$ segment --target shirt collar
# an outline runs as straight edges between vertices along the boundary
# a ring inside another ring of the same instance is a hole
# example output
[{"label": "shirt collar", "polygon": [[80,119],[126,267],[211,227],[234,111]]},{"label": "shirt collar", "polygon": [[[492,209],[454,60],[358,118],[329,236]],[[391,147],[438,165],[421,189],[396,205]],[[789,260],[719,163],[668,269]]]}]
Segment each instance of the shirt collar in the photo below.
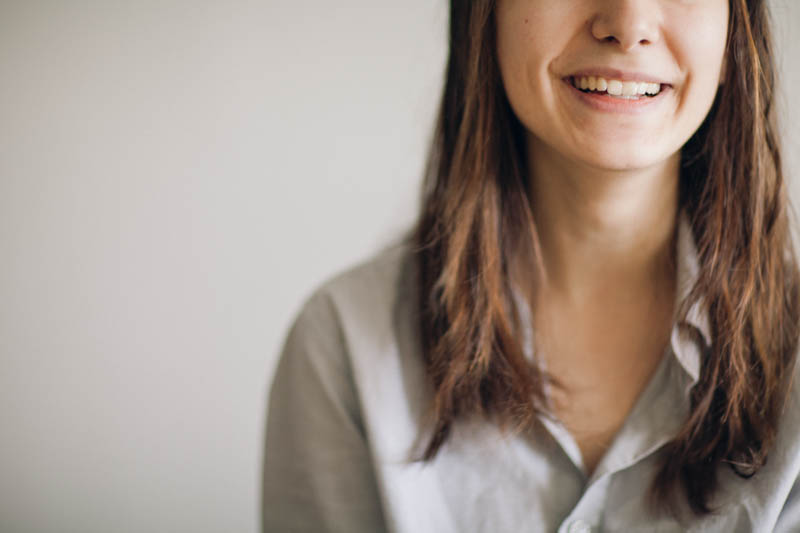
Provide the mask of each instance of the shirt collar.
[{"label": "shirt collar", "polygon": [[[711,329],[708,313],[702,297],[688,309],[685,320],[679,321],[677,315],[672,331],[670,341],[672,350],[677,360],[690,377],[693,385],[699,378],[702,355],[711,344]],[[697,249],[692,230],[687,214],[681,209],[678,221],[676,250],[677,268],[676,303],[675,307],[676,313],[680,311],[698,277],[700,268]],[[700,340],[703,346],[697,345]]]}]

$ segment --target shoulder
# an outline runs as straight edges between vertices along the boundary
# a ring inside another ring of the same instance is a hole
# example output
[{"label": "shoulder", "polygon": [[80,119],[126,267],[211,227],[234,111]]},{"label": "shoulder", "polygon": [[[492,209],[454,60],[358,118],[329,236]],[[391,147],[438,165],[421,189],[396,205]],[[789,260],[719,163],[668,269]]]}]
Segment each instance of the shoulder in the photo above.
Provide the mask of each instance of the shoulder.
[{"label": "shoulder", "polygon": [[[280,357],[275,375],[271,402],[300,397],[304,403],[311,405],[309,412],[320,412],[320,406],[332,405],[357,427],[379,439],[383,435],[391,435],[384,453],[404,454],[406,443],[414,439],[416,428],[414,416],[426,399],[421,392],[425,385],[425,375],[419,352],[414,306],[413,273],[413,247],[403,244],[385,249],[366,260],[332,276],[317,287],[305,302],[290,329]],[[406,423],[400,419],[403,413],[409,417]]]},{"label": "shoulder", "polygon": [[372,305],[392,298],[395,294],[400,278],[410,267],[411,255],[411,244],[404,242],[391,245],[376,253],[366,260],[356,264],[332,276],[319,286],[315,292],[316,297],[324,295],[334,301],[336,305],[348,307],[362,305]]},{"label": "shoulder", "polygon": [[374,254],[367,259],[351,266],[331,276],[314,288],[303,304],[294,322],[290,335],[323,337],[328,341],[337,340],[331,337],[338,337],[343,343],[356,337],[373,336],[388,332],[391,327],[398,304],[406,306],[413,295],[413,262],[412,245],[404,241],[389,246]]},{"label": "shoulder", "polygon": [[320,320],[334,321],[346,332],[354,328],[365,329],[383,327],[391,319],[391,315],[398,300],[410,297],[413,290],[413,261],[411,244],[404,242],[389,245],[365,260],[355,264],[331,276],[317,286],[306,300],[298,317],[298,322],[314,322]]},{"label": "shoulder", "polygon": [[[398,244],[384,249],[363,262],[354,265],[330,277],[311,291],[292,322],[284,341],[274,376],[274,382],[292,383],[291,390],[321,390],[334,397],[347,397],[347,410],[355,413],[355,399],[352,395],[353,384],[357,382],[361,360],[375,361],[379,348],[388,344],[387,337],[394,343],[394,315],[397,302],[406,300],[397,296],[405,292],[396,287],[408,269],[410,254],[410,245]],[[279,386],[274,388],[273,394],[280,394]]]}]

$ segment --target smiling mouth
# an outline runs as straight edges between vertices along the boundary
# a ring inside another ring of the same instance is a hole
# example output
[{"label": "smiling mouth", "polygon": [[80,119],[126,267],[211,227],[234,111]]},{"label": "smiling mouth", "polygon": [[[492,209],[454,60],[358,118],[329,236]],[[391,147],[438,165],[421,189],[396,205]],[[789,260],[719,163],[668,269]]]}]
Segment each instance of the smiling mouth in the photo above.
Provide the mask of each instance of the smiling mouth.
[{"label": "smiling mouth", "polygon": [[622,99],[636,100],[646,98],[653,98],[659,95],[668,85],[641,81],[623,81],[594,76],[571,76],[567,79],[575,88],[582,92],[592,94],[605,94],[612,97]]}]

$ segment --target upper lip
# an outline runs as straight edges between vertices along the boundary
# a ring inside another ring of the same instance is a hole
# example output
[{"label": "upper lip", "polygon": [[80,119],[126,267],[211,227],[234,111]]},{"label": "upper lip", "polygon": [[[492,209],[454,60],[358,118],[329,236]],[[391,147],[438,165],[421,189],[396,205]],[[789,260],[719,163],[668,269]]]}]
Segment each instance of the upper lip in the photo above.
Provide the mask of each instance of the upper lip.
[{"label": "upper lip", "polygon": [[632,81],[652,83],[656,83],[670,86],[671,84],[662,78],[648,73],[632,71],[625,71],[617,69],[605,67],[591,67],[579,70],[567,76],[567,79],[571,77],[576,78],[592,76],[605,78],[607,80]]}]

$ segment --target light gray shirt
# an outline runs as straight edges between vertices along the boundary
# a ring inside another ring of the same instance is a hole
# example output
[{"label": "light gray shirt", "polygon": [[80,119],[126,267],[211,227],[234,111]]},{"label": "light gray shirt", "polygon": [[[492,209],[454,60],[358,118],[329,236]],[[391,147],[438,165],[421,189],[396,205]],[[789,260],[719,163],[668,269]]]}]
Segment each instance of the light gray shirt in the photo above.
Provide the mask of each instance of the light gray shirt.
[{"label": "light gray shirt", "polygon": [[[587,476],[578,446],[562,424],[541,418],[547,430],[505,438],[494,425],[476,420],[456,422],[448,441],[430,464],[408,460],[428,438],[421,420],[433,393],[425,377],[415,313],[414,269],[408,246],[400,245],[380,253],[369,261],[329,280],[309,298],[290,330],[279,361],[269,399],[263,485],[264,531],[455,533],[634,531],[800,532],[800,394],[794,386],[781,422],[777,442],[765,466],[749,481],[735,475],[728,466],[719,468],[720,488],[711,501],[717,513],[681,524],[666,515],[655,520],[647,511],[646,496],[665,444],[688,416],[688,392],[698,378],[703,348],[711,339],[706,315],[698,304],[689,313],[686,327],[675,326],[659,367],[639,397],[611,445],[591,475]],[[678,233],[678,300],[684,299],[698,272],[696,250],[686,219],[681,216]]]}]

